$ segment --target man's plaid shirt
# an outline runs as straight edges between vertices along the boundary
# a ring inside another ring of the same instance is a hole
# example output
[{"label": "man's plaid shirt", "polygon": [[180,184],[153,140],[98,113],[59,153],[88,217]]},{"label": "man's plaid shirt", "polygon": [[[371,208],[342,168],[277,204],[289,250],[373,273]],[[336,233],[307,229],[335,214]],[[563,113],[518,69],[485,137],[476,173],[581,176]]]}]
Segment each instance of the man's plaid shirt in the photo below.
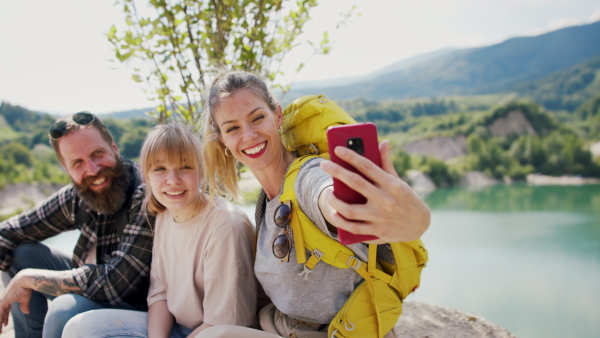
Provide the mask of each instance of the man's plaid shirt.
[{"label": "man's plaid shirt", "polygon": [[[12,262],[12,251],[20,244],[26,242],[38,242],[68,230],[80,229],[81,233],[73,252],[73,277],[81,289],[84,296],[100,303],[113,306],[121,302],[126,302],[140,309],[146,308],[146,300],[149,283],[153,237],[153,217],[149,219],[141,209],[145,188],[144,184],[140,184],[129,198],[133,198],[128,214],[128,222],[123,231],[123,235],[119,238],[115,224],[115,215],[99,214],[89,209],[79,196],[72,185],[66,186],[49,198],[39,206],[0,223],[0,269],[7,270]],[[82,224],[76,224],[76,216],[78,208],[84,208],[89,218]],[[89,252],[96,245],[97,265],[84,264]],[[131,175],[139,175],[139,169],[131,162],[124,159],[124,165]]]}]

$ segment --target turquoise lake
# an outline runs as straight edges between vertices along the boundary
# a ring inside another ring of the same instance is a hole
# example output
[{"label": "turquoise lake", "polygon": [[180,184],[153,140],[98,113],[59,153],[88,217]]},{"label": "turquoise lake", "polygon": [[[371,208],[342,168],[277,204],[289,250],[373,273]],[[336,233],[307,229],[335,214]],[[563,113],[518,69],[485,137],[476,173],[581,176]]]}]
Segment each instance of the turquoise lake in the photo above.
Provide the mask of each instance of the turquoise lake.
[{"label": "turquoise lake", "polygon": [[423,240],[429,251],[430,261],[422,275],[422,286],[411,299],[458,309],[475,314],[506,328],[519,337],[596,337],[600,336],[600,232],[600,186],[554,186],[500,185],[473,191],[458,188],[438,190],[424,199],[433,211],[431,225]]},{"label": "turquoise lake", "polygon": [[[500,185],[476,190],[457,188],[436,190],[424,199],[432,210],[432,223],[422,239],[429,251],[430,261],[423,271],[421,288],[407,299],[449,307],[475,314],[506,328],[519,337],[600,337],[600,204],[600,186],[554,186]],[[48,240],[48,243],[70,251],[77,234],[67,233]],[[242,206],[252,218],[254,211],[252,206]]]}]

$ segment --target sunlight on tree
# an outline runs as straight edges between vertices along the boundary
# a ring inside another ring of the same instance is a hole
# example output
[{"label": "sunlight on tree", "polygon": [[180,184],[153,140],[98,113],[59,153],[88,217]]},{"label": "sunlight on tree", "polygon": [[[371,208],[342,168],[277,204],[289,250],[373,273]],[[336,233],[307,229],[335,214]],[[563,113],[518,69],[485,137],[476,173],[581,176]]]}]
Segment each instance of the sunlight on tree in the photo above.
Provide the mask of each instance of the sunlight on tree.
[{"label": "sunlight on tree", "polygon": [[[282,72],[280,68],[284,58],[298,43],[298,38],[303,32],[303,27],[310,19],[310,11],[318,5],[316,0],[289,1],[285,0],[196,1],[182,0],[167,1],[153,0],[147,1],[120,0],[126,19],[127,29],[119,30],[113,25],[107,33],[107,38],[115,46],[115,56],[118,61],[127,63],[133,70],[132,80],[143,84],[149,99],[155,103],[154,116],[161,124],[174,117],[186,123],[194,123],[198,121],[202,104],[204,91],[216,73],[223,69],[248,71],[257,73],[267,80],[273,88],[284,93],[290,89],[290,83],[281,83]],[[331,48],[328,32],[324,32],[320,43],[310,43],[316,54],[327,54]],[[353,9],[340,16],[340,24],[351,17]],[[296,69],[296,73],[302,70],[304,63],[300,63]]]}]

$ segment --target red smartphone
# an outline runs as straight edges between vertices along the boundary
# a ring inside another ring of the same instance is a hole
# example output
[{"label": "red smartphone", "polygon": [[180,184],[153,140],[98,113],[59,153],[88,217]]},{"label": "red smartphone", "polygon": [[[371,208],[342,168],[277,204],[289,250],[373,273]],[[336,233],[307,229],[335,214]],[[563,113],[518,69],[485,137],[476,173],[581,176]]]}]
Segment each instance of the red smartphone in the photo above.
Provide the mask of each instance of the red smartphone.
[{"label": "red smartphone", "polygon": [[[377,131],[375,124],[371,123],[361,123],[357,124],[353,124],[334,126],[328,128],[327,133],[329,153],[333,162],[338,164],[346,169],[357,173],[369,180],[356,169],[352,166],[337,157],[334,152],[335,147],[340,146],[346,147],[369,159],[378,166],[381,167],[381,162],[378,144]],[[346,184],[334,178],[333,181],[334,195],[345,202],[353,204],[364,204],[367,202],[366,198],[346,185]],[[377,239],[375,235],[364,235],[354,234],[338,228],[338,236],[340,243],[345,245]]]}]

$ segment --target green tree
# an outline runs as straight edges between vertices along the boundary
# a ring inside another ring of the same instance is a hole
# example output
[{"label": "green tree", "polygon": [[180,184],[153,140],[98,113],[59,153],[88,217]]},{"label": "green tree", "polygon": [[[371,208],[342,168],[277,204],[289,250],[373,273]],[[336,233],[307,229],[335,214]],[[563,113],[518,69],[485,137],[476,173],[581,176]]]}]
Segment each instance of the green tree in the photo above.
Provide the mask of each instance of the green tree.
[{"label": "green tree", "polygon": [[544,151],[542,147],[541,140],[539,137],[532,135],[523,135],[512,144],[510,149],[509,154],[517,160],[522,165],[530,164],[535,168],[540,167],[544,163],[546,156]]},{"label": "green tree", "polygon": [[600,176],[600,168],[592,159],[591,153],[583,148],[583,144],[581,139],[571,133],[562,133],[555,131],[550,134],[542,140],[542,146],[546,156],[546,160],[538,168],[540,172],[549,175],[573,175],[592,176],[596,177]]},{"label": "green tree", "polygon": [[472,170],[477,170],[482,171],[488,175],[499,179],[505,176],[510,176],[514,172],[519,172],[519,175],[522,175],[521,171],[516,169],[520,166],[518,160],[505,151],[501,145],[503,139],[497,138],[490,138],[486,140],[482,139],[474,133],[468,138],[467,143],[468,152],[467,161],[467,167]]},{"label": "green tree", "polygon": [[[107,34],[108,40],[114,45],[116,58],[122,62],[134,62],[132,79],[137,82],[145,83],[147,96],[156,104],[155,118],[163,124],[172,116],[188,123],[198,121],[204,90],[210,83],[211,78],[222,68],[251,71],[261,75],[284,92],[289,89],[289,85],[278,84],[281,62],[290,50],[297,45],[297,39],[310,17],[309,13],[317,4],[317,0],[239,0],[228,1],[150,0],[143,9],[138,9],[136,0],[119,0],[126,17],[127,28],[120,31],[113,25]],[[327,54],[330,48],[328,34],[326,31],[320,44],[312,44],[316,53]],[[350,12],[341,19],[350,18]],[[303,68],[302,62],[296,70]]]},{"label": "green tree", "polygon": [[22,164],[29,167],[33,164],[33,158],[30,150],[24,145],[20,143],[16,142],[13,142],[6,144],[0,148],[0,152],[4,154],[6,158],[13,160],[15,164]]},{"label": "green tree", "polygon": [[120,150],[120,154],[128,158],[135,158],[139,157],[140,151],[144,140],[148,132],[148,127],[140,126],[136,126],[123,135],[121,139]]},{"label": "green tree", "polygon": [[433,157],[423,157],[420,162],[421,162],[419,168],[422,171],[430,177],[437,187],[447,187],[455,185],[459,179],[459,175],[454,171],[449,168],[444,161],[437,159]]},{"label": "green tree", "polygon": [[390,155],[393,165],[398,175],[402,177],[406,175],[407,170],[411,169],[411,160],[410,156],[407,152],[401,149],[400,150],[392,151]]},{"label": "green tree", "polygon": [[590,99],[581,105],[577,110],[575,115],[578,122],[575,127],[581,131],[582,131],[582,135],[587,138],[594,139],[600,139],[600,92],[596,96]]}]

